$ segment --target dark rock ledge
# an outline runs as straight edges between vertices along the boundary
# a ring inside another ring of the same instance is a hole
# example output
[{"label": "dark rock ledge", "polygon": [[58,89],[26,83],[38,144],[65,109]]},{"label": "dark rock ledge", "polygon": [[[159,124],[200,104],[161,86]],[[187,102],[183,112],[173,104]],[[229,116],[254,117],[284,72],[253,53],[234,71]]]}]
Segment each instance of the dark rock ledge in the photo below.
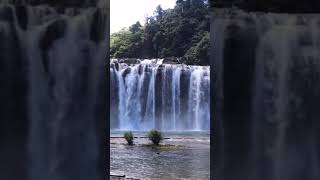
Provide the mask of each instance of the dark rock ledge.
[{"label": "dark rock ledge", "polygon": [[113,180],[139,180],[141,179],[133,178],[126,178],[126,176],[124,175],[110,175],[110,179]]}]

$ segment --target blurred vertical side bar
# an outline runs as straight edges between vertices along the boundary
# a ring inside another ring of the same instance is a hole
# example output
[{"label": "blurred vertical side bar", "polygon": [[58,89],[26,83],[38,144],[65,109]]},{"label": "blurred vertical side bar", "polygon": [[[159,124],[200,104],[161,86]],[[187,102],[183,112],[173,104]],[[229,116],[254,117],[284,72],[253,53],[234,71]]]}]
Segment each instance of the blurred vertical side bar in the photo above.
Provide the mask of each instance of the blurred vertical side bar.
[{"label": "blurred vertical side bar", "polygon": [[109,83],[109,64],[107,60],[109,56],[109,0],[0,0],[0,138],[0,180],[7,180],[104,180],[109,178],[109,152]]}]

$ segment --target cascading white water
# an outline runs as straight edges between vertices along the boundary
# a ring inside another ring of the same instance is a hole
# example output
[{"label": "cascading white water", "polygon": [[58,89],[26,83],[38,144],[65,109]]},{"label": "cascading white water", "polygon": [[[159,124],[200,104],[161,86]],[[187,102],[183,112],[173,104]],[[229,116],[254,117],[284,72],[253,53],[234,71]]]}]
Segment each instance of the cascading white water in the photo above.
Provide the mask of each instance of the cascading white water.
[{"label": "cascading white water", "polygon": [[131,64],[119,63],[112,59],[110,68],[111,86],[112,90],[111,95],[112,100],[111,105],[111,129],[130,130],[148,130],[152,129],[171,130],[209,130],[210,126],[210,67],[206,66],[190,66],[179,64],[162,64],[155,60],[144,60],[136,64]]},{"label": "cascading white water", "polygon": [[[107,31],[107,7],[97,7],[93,1],[87,8],[85,4],[77,4],[82,7],[73,6],[77,1],[65,8],[63,2],[48,2],[31,0],[38,5],[29,4],[29,1],[0,1],[0,37],[1,77],[7,77],[8,80],[2,82],[1,94],[5,96],[9,95],[8,99],[16,104],[21,103],[6,113],[1,110],[1,121],[19,124],[20,129],[11,128],[12,133],[11,137],[1,144],[1,149],[13,149],[12,144],[17,144],[14,151],[3,153],[0,156],[8,156],[13,163],[9,171],[5,169],[0,172],[0,179],[11,179],[14,173],[10,171],[16,171],[19,175],[12,179],[48,180],[62,180],[75,179],[79,180],[98,179],[104,179],[103,159],[102,147],[104,139],[103,133],[108,124],[105,120],[107,110],[102,107],[101,97],[106,97],[106,87],[100,82],[106,82],[105,69],[107,42],[104,37]],[[22,159],[21,163],[16,162],[15,157]],[[10,85],[9,81],[14,81],[17,85]],[[23,114],[16,119],[17,112]],[[17,140],[16,136],[20,136],[24,139]],[[4,126],[13,127],[8,123]],[[10,77],[20,77],[11,80]],[[53,4],[58,6],[51,6],[47,4]]]},{"label": "cascading white water", "polygon": [[217,152],[219,166],[225,168],[220,172],[222,179],[256,179],[267,180],[272,179],[276,180],[307,179],[314,180],[320,178],[319,167],[320,161],[319,148],[319,121],[320,114],[316,107],[320,99],[320,88],[319,84],[320,76],[320,57],[319,53],[320,43],[320,14],[286,14],[247,12],[237,9],[215,9],[212,26],[213,48],[213,59],[216,69],[215,73],[216,99],[215,106],[219,106],[215,118],[220,122],[215,124],[220,134],[216,135],[220,143]]}]

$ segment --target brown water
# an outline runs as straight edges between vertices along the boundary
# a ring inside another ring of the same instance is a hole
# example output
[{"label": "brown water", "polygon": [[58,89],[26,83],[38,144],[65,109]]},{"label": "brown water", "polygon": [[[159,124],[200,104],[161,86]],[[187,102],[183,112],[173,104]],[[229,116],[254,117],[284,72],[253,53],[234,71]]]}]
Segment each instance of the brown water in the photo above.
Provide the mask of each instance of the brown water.
[{"label": "brown water", "polygon": [[[168,138],[163,141],[162,145],[171,145],[160,148],[153,148],[145,145],[151,143],[145,138],[135,138],[135,146],[126,146],[124,138],[115,138],[123,136],[121,132],[113,132],[111,135],[111,160],[110,164],[111,168],[111,174],[122,175],[126,175],[126,177],[130,177],[144,179],[164,179],[168,180],[173,179],[210,179],[210,143],[209,134],[205,132],[170,133],[165,133],[163,137]],[[134,132],[135,136],[144,137],[147,135],[142,132]]]}]

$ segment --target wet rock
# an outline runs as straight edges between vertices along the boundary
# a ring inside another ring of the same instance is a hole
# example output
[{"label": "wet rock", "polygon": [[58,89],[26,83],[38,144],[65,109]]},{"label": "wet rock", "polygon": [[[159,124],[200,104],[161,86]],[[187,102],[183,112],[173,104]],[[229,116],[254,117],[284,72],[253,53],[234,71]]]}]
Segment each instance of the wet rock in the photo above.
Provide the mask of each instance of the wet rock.
[{"label": "wet rock", "polygon": [[101,11],[106,11],[101,9],[96,9],[93,15],[93,20],[91,25],[91,29],[90,36],[91,40],[92,40],[97,43],[107,40],[105,32],[105,29],[103,29],[107,26],[106,23],[106,13],[105,13]]},{"label": "wet rock", "polygon": [[[180,112],[188,112],[188,101],[189,97],[190,81],[190,73],[187,69],[183,69],[181,72],[180,79],[180,104],[181,104],[180,108]],[[187,125],[189,123],[186,123],[188,120],[188,115],[187,113],[183,113],[181,114],[180,115],[180,119],[185,122],[185,123],[182,124],[186,127],[182,127],[184,128],[188,128]]]},{"label": "wet rock", "polygon": [[18,5],[14,7],[15,9],[17,20],[21,28],[21,29],[26,30],[27,28],[28,22],[27,7],[25,6]]},{"label": "wet rock", "polygon": [[14,18],[14,12],[12,7],[8,6],[3,6],[1,7],[0,8],[0,21],[11,22],[13,22]]},{"label": "wet rock", "polygon": [[178,58],[170,57],[172,58],[164,58],[163,60],[163,64],[180,64],[180,62]]},{"label": "wet rock", "polygon": [[155,127],[158,129],[161,129],[162,125],[163,117],[163,100],[162,96],[163,94],[162,92],[164,87],[163,80],[163,67],[161,64],[156,71],[155,80],[155,89],[157,89],[157,91],[155,91],[155,111],[156,123]]},{"label": "wet rock", "polygon": [[125,58],[123,59],[119,59],[119,61],[118,59],[119,63],[132,64],[139,64],[141,61],[139,59],[133,58]]},{"label": "wet rock", "polygon": [[1,101],[0,104],[0,163],[0,179],[7,179],[14,180],[25,179],[28,174],[28,166],[26,162],[28,162],[28,136],[30,132],[29,125],[30,125],[28,107],[29,90],[28,77],[28,63],[24,56],[24,52],[22,48],[22,43],[19,41],[17,32],[12,23],[12,9],[3,6],[0,11],[0,22],[1,26],[0,37],[0,83],[1,81],[0,96]]}]

